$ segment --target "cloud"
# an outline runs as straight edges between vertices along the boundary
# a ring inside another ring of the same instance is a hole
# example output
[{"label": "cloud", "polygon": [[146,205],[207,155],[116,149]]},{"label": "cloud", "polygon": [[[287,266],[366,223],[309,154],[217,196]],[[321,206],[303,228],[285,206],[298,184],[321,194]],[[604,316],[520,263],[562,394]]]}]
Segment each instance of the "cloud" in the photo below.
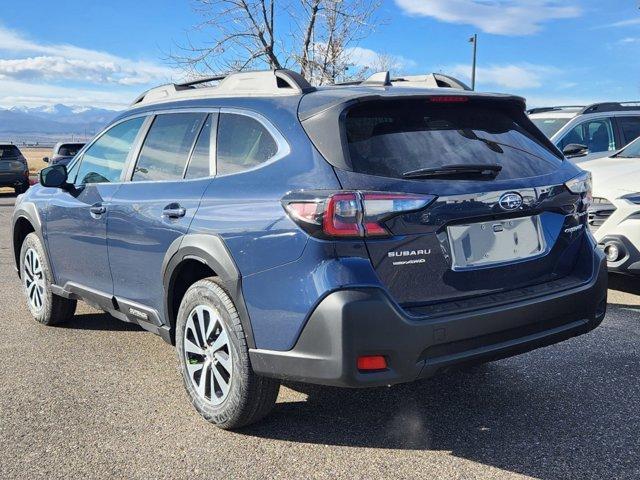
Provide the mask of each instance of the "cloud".
[{"label": "cloud", "polygon": [[395,0],[397,5],[405,12],[412,15],[433,17],[443,22],[472,25],[486,33],[515,36],[532,34],[538,32],[541,28],[541,24],[552,20],[579,17],[583,11],[570,0],[561,2],[556,0]]},{"label": "cloud", "polygon": [[90,88],[69,87],[58,85],[30,83],[14,80],[0,80],[0,107],[8,108],[15,106],[36,106],[61,104],[77,106],[98,107],[113,109],[120,109],[128,105],[136,96],[140,92],[126,89],[119,89],[112,91]]},{"label": "cloud", "polygon": [[[478,67],[476,72],[478,84],[483,85],[498,87],[510,90],[517,90],[541,87],[545,85],[545,80],[554,75],[560,73],[559,69],[550,66],[525,63],[518,64],[492,65],[484,67]],[[471,66],[463,64],[458,64],[442,68],[443,72],[456,76],[460,76],[466,80],[470,79]]]},{"label": "cloud", "polygon": [[382,68],[388,68],[399,73],[404,70],[413,68],[417,66],[416,62],[403,56],[381,53],[375,51],[370,49],[359,47],[350,47],[345,50],[345,55],[349,62],[357,66],[371,69]]},{"label": "cloud", "polygon": [[629,19],[616,22],[609,24],[603,25],[603,27],[620,27],[631,26],[640,25],[640,18],[632,18],[634,19]]},{"label": "cloud", "polygon": [[[0,51],[5,53],[4,58],[0,60],[0,79],[13,79],[27,81],[76,81],[103,85],[107,84],[120,85],[137,85],[167,82],[175,75],[175,71],[167,67],[148,61],[138,61],[95,50],[86,49],[66,44],[44,44],[35,42],[18,33],[0,26]],[[9,53],[12,58],[5,58]]]}]

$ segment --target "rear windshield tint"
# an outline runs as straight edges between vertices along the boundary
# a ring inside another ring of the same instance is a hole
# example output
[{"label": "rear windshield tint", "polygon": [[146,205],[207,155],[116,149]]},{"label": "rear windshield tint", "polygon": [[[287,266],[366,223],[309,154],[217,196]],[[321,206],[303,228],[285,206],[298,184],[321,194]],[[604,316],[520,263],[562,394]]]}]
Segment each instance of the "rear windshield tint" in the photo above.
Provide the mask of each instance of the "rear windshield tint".
[{"label": "rear windshield tint", "polygon": [[20,152],[18,148],[16,146],[12,145],[0,145],[0,160],[5,159],[10,159],[8,158],[14,159],[19,156],[20,156]]},{"label": "rear windshield tint", "polygon": [[498,164],[503,167],[497,179],[523,178],[550,173],[563,162],[541,143],[516,120],[517,112],[487,104],[458,103],[434,104],[426,100],[400,100],[396,101],[374,101],[357,105],[348,111],[345,120],[346,135],[352,169],[357,172],[390,177],[402,177],[403,173],[454,164]]}]

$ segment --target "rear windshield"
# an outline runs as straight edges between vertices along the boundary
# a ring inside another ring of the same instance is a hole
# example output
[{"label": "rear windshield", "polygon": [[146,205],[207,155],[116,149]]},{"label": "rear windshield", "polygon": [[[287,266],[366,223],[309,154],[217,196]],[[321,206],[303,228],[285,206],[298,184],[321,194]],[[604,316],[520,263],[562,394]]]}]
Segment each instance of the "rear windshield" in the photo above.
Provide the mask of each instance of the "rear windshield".
[{"label": "rear windshield", "polygon": [[20,152],[18,148],[16,146],[12,145],[0,145],[0,160],[5,159],[10,159],[8,158],[14,159],[19,156],[20,156]]},{"label": "rear windshield", "polygon": [[62,156],[75,156],[78,152],[84,145],[85,144],[64,144],[60,146],[58,150],[58,154]]},{"label": "rear windshield", "polygon": [[352,169],[357,172],[390,177],[402,177],[403,173],[454,164],[498,164],[503,167],[497,179],[519,178],[542,175],[551,172],[561,164],[562,160],[558,158],[513,118],[516,114],[507,109],[485,104],[450,103],[444,104],[435,104],[425,100],[399,100],[395,101],[372,101],[355,106],[347,112],[345,123],[346,133]]},{"label": "rear windshield", "polygon": [[531,121],[549,138],[556,134],[561,128],[569,122],[570,118],[530,118]]}]

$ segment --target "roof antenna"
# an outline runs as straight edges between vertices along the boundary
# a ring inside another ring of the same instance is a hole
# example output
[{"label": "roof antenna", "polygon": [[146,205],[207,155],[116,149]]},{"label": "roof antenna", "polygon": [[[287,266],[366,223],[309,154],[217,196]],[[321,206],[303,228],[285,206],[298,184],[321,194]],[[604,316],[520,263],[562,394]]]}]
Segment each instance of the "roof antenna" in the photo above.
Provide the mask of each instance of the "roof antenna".
[{"label": "roof antenna", "polygon": [[361,83],[361,85],[376,86],[391,86],[390,74],[389,71],[379,72],[375,73]]}]

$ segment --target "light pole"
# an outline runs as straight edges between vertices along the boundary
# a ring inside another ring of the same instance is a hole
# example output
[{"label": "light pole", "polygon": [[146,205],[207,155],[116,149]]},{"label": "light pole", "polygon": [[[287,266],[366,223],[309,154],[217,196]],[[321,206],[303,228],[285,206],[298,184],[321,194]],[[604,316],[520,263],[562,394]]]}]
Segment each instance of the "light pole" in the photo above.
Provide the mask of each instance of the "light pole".
[{"label": "light pole", "polygon": [[473,36],[469,38],[469,42],[473,44],[473,57],[472,62],[471,83],[471,90],[475,90],[476,72],[477,47],[477,34],[474,34]]}]

